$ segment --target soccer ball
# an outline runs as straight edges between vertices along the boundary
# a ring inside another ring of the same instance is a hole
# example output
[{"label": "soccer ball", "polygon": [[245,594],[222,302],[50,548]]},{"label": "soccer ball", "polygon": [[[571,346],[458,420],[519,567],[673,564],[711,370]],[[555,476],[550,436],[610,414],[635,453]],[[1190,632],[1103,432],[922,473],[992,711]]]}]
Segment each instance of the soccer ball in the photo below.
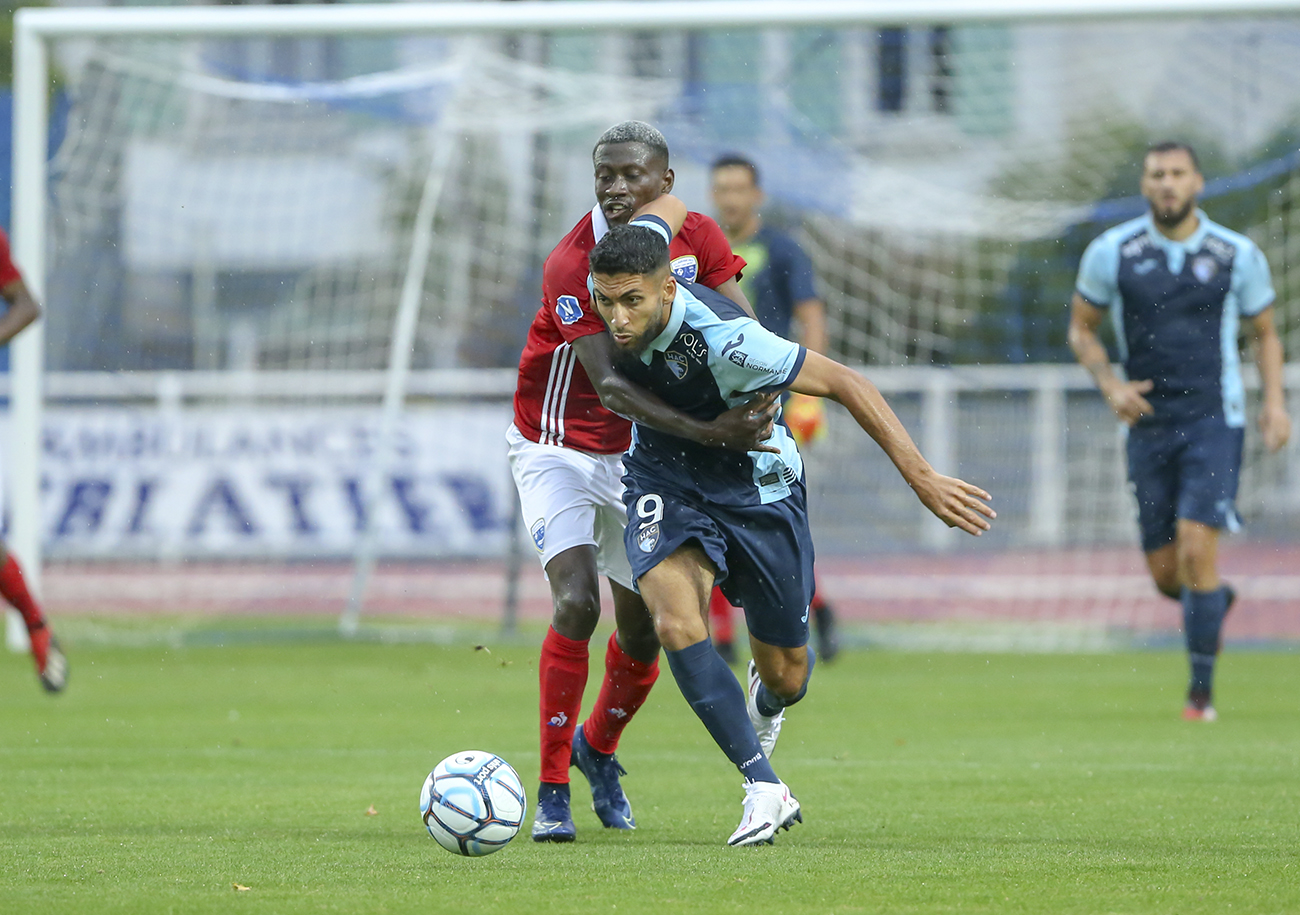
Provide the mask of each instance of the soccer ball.
[{"label": "soccer ball", "polygon": [[451,852],[473,857],[488,855],[501,849],[519,832],[525,816],[526,798],[521,780],[515,770],[501,758],[485,751],[467,750],[452,755],[441,761],[425,780],[420,797],[420,813],[428,831],[438,843]]}]

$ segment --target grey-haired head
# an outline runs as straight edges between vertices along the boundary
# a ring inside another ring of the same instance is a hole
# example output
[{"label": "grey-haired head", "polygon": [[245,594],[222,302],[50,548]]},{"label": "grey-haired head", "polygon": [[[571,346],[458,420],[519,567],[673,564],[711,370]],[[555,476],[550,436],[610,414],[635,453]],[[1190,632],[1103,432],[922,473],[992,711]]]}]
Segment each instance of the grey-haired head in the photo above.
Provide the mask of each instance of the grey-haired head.
[{"label": "grey-haired head", "polygon": [[614,125],[605,131],[600,137],[593,148],[593,162],[602,146],[617,145],[631,143],[641,144],[651,150],[655,159],[661,159],[663,169],[669,166],[669,150],[666,140],[661,132],[650,124],[635,120],[627,120]]}]

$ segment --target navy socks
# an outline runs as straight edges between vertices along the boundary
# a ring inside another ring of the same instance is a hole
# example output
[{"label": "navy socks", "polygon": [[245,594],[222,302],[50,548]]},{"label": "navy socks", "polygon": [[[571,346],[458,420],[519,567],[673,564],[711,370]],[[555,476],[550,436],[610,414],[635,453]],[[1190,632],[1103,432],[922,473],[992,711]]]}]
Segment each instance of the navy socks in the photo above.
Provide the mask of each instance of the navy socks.
[{"label": "navy socks", "polygon": [[1191,668],[1189,687],[1189,698],[1208,702],[1212,689],[1214,665],[1219,648],[1221,629],[1228,606],[1229,591],[1225,586],[1214,591],[1200,592],[1182,588],[1182,599],[1184,630]]},{"label": "navy socks", "polygon": [[683,695],[717,744],[747,780],[776,783],[780,781],[763,753],[747,712],[745,693],[728,666],[717,653],[710,639],[706,639],[681,650],[665,652],[671,670]]}]

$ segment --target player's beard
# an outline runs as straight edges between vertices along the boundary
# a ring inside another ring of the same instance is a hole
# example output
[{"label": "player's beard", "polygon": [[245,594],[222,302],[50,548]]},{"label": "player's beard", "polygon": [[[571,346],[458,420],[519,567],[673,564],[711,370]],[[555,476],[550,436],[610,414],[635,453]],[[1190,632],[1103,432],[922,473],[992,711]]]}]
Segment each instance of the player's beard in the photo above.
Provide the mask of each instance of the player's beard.
[{"label": "player's beard", "polygon": [[649,345],[653,341],[662,333],[667,324],[669,316],[669,309],[662,310],[658,321],[647,326],[646,330],[629,345],[617,347],[617,362],[633,365],[638,361]]},{"label": "player's beard", "polygon": [[1196,204],[1195,198],[1189,198],[1184,204],[1176,209],[1163,209],[1153,203],[1150,208],[1152,216],[1155,222],[1162,227],[1169,228],[1179,225],[1191,214]]}]

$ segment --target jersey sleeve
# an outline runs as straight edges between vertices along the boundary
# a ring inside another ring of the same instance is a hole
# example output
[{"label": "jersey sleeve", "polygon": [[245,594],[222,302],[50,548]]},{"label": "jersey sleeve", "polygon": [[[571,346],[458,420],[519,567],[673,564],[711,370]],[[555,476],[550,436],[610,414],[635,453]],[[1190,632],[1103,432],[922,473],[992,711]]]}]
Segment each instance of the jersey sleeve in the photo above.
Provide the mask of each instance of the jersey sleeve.
[{"label": "jersey sleeve", "polygon": [[770,332],[755,320],[746,317],[730,320],[710,334],[710,352],[718,354],[713,359],[713,374],[724,397],[735,393],[759,393],[779,390],[788,386],[799,373],[806,355],[805,347]]},{"label": "jersey sleeve", "polygon": [[12,261],[9,240],[4,231],[0,229],[0,289],[16,281],[22,281],[21,273]]},{"label": "jersey sleeve", "polygon": [[688,241],[699,262],[699,271],[695,282],[713,289],[732,278],[739,278],[746,264],[744,259],[734,254],[722,230],[714,220],[702,214],[692,213],[680,234],[684,241]]},{"label": "jersey sleeve", "polygon": [[1274,303],[1275,295],[1268,263],[1262,251],[1253,243],[1238,250],[1233,268],[1233,283],[1237,296],[1239,311],[1244,317],[1255,317]]},{"label": "jersey sleeve", "polygon": [[573,251],[559,252],[545,263],[543,274],[543,307],[554,322],[562,338],[567,342],[606,331],[605,324],[596,311],[588,290],[586,260]]},{"label": "jersey sleeve", "polygon": [[1109,307],[1118,299],[1118,277],[1119,255],[1118,246],[1110,242],[1108,235],[1102,235],[1088,245],[1081,260],[1075,287],[1079,295],[1095,307],[1104,309]]}]

